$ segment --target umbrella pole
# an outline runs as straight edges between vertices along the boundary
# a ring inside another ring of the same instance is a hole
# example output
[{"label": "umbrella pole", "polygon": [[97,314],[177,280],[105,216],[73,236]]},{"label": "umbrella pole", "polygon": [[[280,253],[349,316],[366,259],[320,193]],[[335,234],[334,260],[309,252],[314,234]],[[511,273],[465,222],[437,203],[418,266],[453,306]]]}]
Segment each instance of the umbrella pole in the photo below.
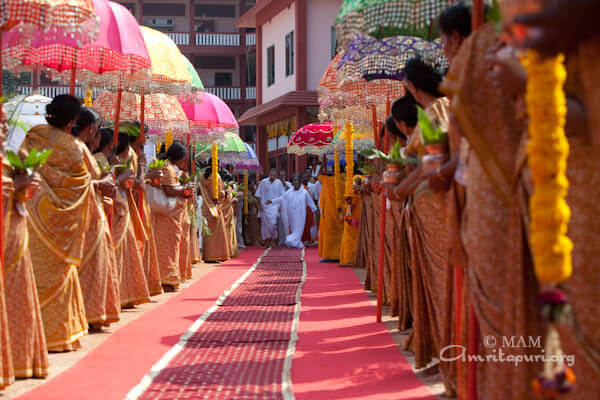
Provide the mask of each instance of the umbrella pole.
[{"label": "umbrella pole", "polygon": [[[4,239],[3,235],[4,231],[3,210],[3,195],[4,194],[0,193],[0,268],[1,276],[4,277],[4,264],[3,245]],[[2,97],[3,91],[3,79],[2,56],[2,49],[1,47],[3,30],[0,30],[0,97]],[[0,175],[0,190],[4,191],[3,190],[3,178],[1,173]],[[0,154],[0,165],[3,165],[4,154]],[[0,102],[0,114],[2,111],[2,102]]]},{"label": "umbrella pole", "polygon": [[380,141],[378,129],[377,116],[377,112],[376,105],[372,105],[372,123],[374,139],[375,148],[378,149],[380,148]]},{"label": "umbrella pole", "polygon": [[145,95],[143,87],[141,90],[141,95],[140,116],[140,136],[139,140],[140,140],[145,143]]},{"label": "umbrella pole", "polygon": [[477,29],[483,24],[484,20],[484,13],[483,0],[474,0],[473,5],[473,9],[472,30],[474,31]]},{"label": "umbrella pole", "polygon": [[74,96],[75,89],[76,75],[76,66],[74,62],[72,69],[71,70],[70,91],[69,92],[71,96]]},{"label": "umbrella pole", "polygon": [[119,88],[117,94],[116,106],[115,115],[114,127],[113,144],[116,147],[118,144],[119,129],[121,101],[122,97],[122,90],[123,89]]},{"label": "umbrella pole", "polygon": [[[385,258],[385,239],[386,217],[386,210],[387,200],[383,189],[381,193],[380,230],[380,241],[378,267],[377,305],[377,322],[381,322],[382,318],[383,286],[383,278]],[[388,152],[389,142],[389,133],[386,125],[384,129],[384,152]],[[386,104],[386,115],[388,115],[390,111],[390,101],[388,97]]]}]

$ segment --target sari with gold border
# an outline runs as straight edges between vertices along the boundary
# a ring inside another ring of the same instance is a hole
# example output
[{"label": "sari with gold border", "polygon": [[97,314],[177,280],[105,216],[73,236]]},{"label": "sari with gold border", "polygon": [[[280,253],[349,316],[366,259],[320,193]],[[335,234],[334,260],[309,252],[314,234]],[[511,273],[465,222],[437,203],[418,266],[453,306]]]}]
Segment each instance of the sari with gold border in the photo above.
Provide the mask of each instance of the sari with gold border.
[{"label": "sari with gold border", "polygon": [[54,150],[48,160],[38,171],[41,177],[40,192],[32,199],[27,201],[29,245],[48,349],[62,351],[80,347],[79,339],[87,333],[88,324],[84,299],[80,283],[78,269],[89,254],[85,252],[90,224],[90,216],[97,216],[98,210],[96,195],[91,182],[92,178],[85,159],[84,145],[71,135],[48,125],[39,125],[29,131],[21,148],[25,153],[34,148]]},{"label": "sari with gold border", "polygon": [[[11,192],[4,196],[4,277],[6,292],[6,311],[8,318],[8,328],[10,335],[10,344],[15,378],[47,377],[49,368],[48,357],[44,330],[28,244],[27,217],[20,214],[15,207],[15,194]],[[4,186],[12,185],[12,170],[6,164],[4,168],[3,181]]]},{"label": "sari with gold border", "polygon": [[[231,246],[222,211],[218,201],[213,199],[212,193],[213,189],[211,176],[200,179],[200,187],[203,200],[202,205],[202,214],[207,221],[207,225],[210,231],[210,235],[203,234],[203,257],[205,261],[213,262],[224,261],[228,260],[231,256]],[[223,199],[225,194],[223,181],[219,175],[218,179],[219,191],[219,197]]]}]

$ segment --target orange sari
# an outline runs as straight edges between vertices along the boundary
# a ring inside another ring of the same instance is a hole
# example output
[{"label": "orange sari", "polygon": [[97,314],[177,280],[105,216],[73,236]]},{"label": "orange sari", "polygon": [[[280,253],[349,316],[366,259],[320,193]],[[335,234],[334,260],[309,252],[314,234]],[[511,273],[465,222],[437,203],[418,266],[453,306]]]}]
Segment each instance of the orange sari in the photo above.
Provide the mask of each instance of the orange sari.
[{"label": "orange sari", "polygon": [[21,148],[26,151],[33,148],[42,149],[54,149],[47,162],[38,170],[42,179],[40,191],[37,196],[27,202],[26,207],[30,217],[28,219],[29,245],[39,299],[48,350],[69,350],[79,347],[79,339],[87,333],[88,322],[86,318],[86,310],[80,283],[78,269],[89,254],[85,252],[89,229],[92,217],[101,218],[95,192],[91,182],[92,178],[85,159],[84,145],[71,135],[47,125],[39,125],[29,131]]},{"label": "orange sari", "polygon": [[[9,295],[6,298],[6,309],[8,317],[8,327],[10,334],[10,342],[15,378],[47,377],[49,367],[46,343],[38,298],[28,245],[27,217],[19,214],[15,207],[13,195],[4,196],[4,278],[6,290]],[[6,184],[11,184],[11,178],[4,174],[3,179]],[[5,245],[10,242],[10,246]]]},{"label": "orange sari", "polygon": [[330,260],[339,260],[340,254],[340,249],[344,226],[340,220],[336,203],[335,184],[334,177],[322,175],[319,178],[322,185],[321,195],[320,199],[322,216],[320,221],[319,232],[318,254],[321,259]]},{"label": "orange sari", "polygon": [[[206,218],[208,227],[211,233],[210,235],[203,235],[203,257],[205,261],[225,261],[229,259],[232,253],[230,237],[227,230],[223,214],[219,205],[213,198],[212,193],[212,180],[210,176],[208,179],[201,178],[200,185],[203,200],[202,207],[202,215]],[[219,176],[219,191],[221,199],[225,195],[223,182]]]},{"label": "orange sari", "polygon": [[[355,258],[357,250],[357,245],[359,226],[355,225],[350,221],[344,220],[344,227],[340,249],[340,265],[354,266],[355,262]],[[352,195],[352,205],[346,205],[346,208],[350,206],[350,213],[349,217],[353,219],[356,223],[360,224],[361,210],[361,198],[357,195]]]},{"label": "orange sari", "polygon": [[189,280],[192,278],[191,247],[191,222],[190,218],[189,211],[188,201],[185,201],[185,211],[182,216],[182,237],[180,253],[180,259],[179,264],[180,268],[180,272],[182,280]]},{"label": "orange sari", "polygon": [[[152,227],[155,237],[162,285],[166,285],[178,288],[182,279],[179,266],[181,245],[183,238],[183,213],[186,212],[182,202],[177,200],[177,207],[167,214],[152,212]],[[161,184],[167,186],[179,186],[179,181],[174,168],[168,160],[162,170],[163,174]]]},{"label": "orange sari", "polygon": [[228,238],[230,245],[231,253],[231,257],[236,257],[238,254],[238,249],[236,232],[235,225],[234,205],[231,192],[227,191],[226,192],[225,198],[221,207],[222,210]]}]

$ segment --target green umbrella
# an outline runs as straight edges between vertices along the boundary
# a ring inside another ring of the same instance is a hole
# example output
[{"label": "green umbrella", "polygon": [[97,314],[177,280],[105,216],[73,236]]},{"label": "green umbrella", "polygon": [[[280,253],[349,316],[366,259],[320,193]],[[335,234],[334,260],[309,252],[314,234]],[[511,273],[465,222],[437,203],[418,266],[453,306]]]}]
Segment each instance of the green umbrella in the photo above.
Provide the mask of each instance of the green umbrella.
[{"label": "green umbrella", "polygon": [[[218,144],[219,161],[224,163],[231,164],[243,161],[247,161],[249,157],[247,147],[241,138],[234,133],[226,132],[225,135],[225,139],[222,143]],[[211,156],[211,150],[212,144],[197,143],[196,148],[196,159],[209,159]]]},{"label": "green umbrella", "polygon": [[344,0],[336,20],[336,36],[339,44],[343,47],[350,41],[355,33],[369,34],[379,39],[391,36],[415,36],[430,40],[434,39],[437,35],[435,27],[435,21],[439,14],[450,5],[451,0]]},{"label": "green umbrella", "polygon": [[185,65],[189,72],[192,78],[191,85],[193,89],[204,91],[205,89],[201,80],[196,70],[188,59],[187,57],[183,57]]}]

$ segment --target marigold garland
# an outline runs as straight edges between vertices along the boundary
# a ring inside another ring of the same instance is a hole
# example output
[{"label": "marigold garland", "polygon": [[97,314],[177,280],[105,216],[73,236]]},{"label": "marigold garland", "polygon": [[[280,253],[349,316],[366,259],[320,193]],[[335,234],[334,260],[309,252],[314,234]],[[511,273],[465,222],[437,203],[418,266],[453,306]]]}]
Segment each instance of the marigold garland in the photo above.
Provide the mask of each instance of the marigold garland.
[{"label": "marigold garland", "polygon": [[90,89],[88,89],[84,98],[84,105],[88,107],[92,107],[93,106],[92,97],[92,90]]},{"label": "marigold garland", "polygon": [[218,179],[218,148],[217,144],[212,144],[212,175],[213,195],[213,199],[217,200],[219,196]]},{"label": "marigold garland", "polygon": [[157,140],[155,144],[156,148],[156,153],[157,155],[160,154],[160,150],[162,146],[162,142],[159,140]]},{"label": "marigold garland", "polygon": [[[572,272],[572,264],[571,253],[573,246],[567,235],[567,229],[571,211],[565,201],[569,184],[566,174],[569,146],[564,129],[566,118],[566,98],[563,89],[566,77],[563,54],[549,59],[542,59],[536,51],[529,50],[522,61],[528,73],[526,99],[529,122],[528,164],[530,168],[534,185],[534,192],[530,200],[531,225],[530,244],[533,253],[535,273],[541,283],[555,285],[568,279]],[[566,369],[563,362],[545,361],[543,374],[534,380],[532,385],[537,397],[541,399],[555,399],[559,394],[569,392],[575,379],[571,370]],[[545,317],[549,324],[545,342],[545,354],[551,360],[553,356],[562,354],[559,336],[554,324],[559,323],[562,318],[554,318],[555,312],[547,312],[564,308],[567,301],[565,296],[560,305],[543,302],[542,310],[546,309]],[[555,298],[558,290],[554,289],[541,294],[541,296]]]},{"label": "marigold garland", "polygon": [[248,214],[248,178],[249,180],[248,174],[248,170],[244,170],[244,176],[243,180],[244,190],[244,199],[243,214],[246,215]]},{"label": "marigold garland", "polygon": [[535,189],[530,201],[531,219],[531,245],[534,257],[535,271],[540,282],[549,283],[559,283],[570,277],[572,270],[571,255],[572,243],[566,234],[570,211],[565,199],[567,194],[568,184],[566,169],[569,147],[564,130],[566,118],[566,100],[563,88],[566,77],[566,71],[563,64],[564,56],[560,56],[543,60],[533,51],[529,51],[524,61],[529,77],[527,87],[526,99],[529,118],[530,139],[527,150],[529,166],[531,170]]},{"label": "marigold garland", "polygon": [[170,129],[168,130],[167,131],[165,137],[165,151],[168,151],[174,140],[172,131]]},{"label": "marigold garland", "polygon": [[345,138],[346,172],[345,189],[344,197],[351,197],[353,194],[353,173],[354,169],[353,150],[353,135],[354,131],[352,123],[348,122],[345,127],[344,134]]}]

